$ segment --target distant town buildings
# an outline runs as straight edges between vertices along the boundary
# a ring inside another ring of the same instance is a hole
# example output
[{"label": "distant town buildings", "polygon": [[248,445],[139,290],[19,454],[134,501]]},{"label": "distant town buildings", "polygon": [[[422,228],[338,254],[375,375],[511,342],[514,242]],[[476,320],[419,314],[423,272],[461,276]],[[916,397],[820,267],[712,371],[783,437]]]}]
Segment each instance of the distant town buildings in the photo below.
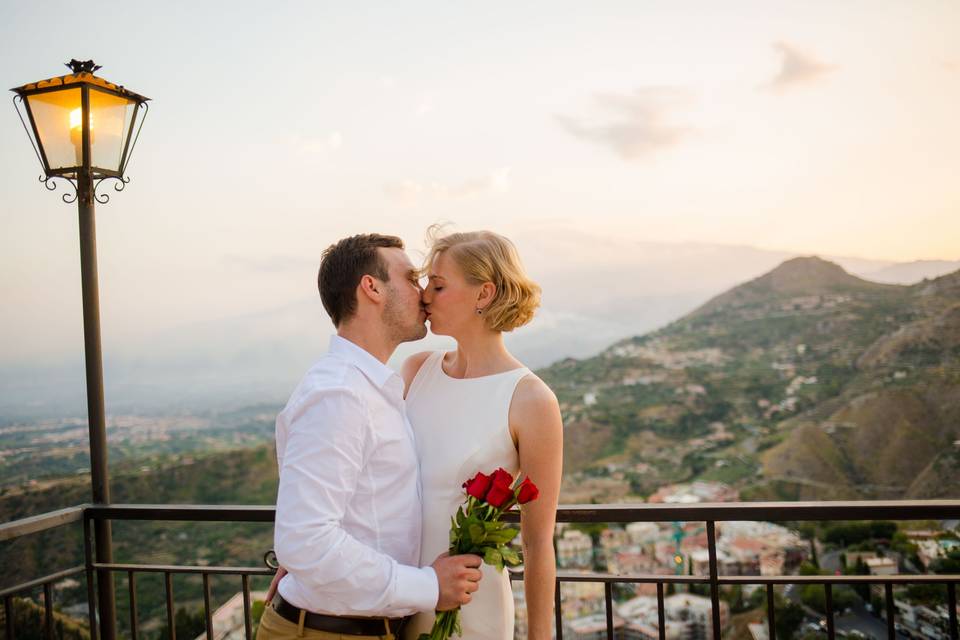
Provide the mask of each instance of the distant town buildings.
[{"label": "distant town buildings", "polygon": [[692,483],[669,485],[659,489],[649,497],[648,502],[653,503],[670,503],[688,504],[706,502],[731,502],[739,500],[739,494],[736,490],[725,484],[716,482],[696,481]]},{"label": "distant town buildings", "polygon": [[894,575],[898,573],[897,564],[893,559],[885,557],[876,557],[866,559],[865,562],[871,575],[879,576],[884,575]]},{"label": "distant town buildings", "polygon": [[[709,572],[708,542],[704,524],[699,522],[635,522],[623,526],[611,525],[593,537],[573,526],[562,527],[556,543],[558,566],[565,571],[581,571],[587,576],[594,567],[612,575],[693,573],[706,576]],[[717,525],[717,554],[720,573],[728,575],[782,575],[796,568],[810,553],[809,544],[794,531],[776,524],[761,522],[724,522]],[[566,582],[561,585],[564,636],[578,640],[606,638],[605,596],[603,584],[599,582]],[[614,620],[615,637],[625,640],[645,640],[659,637],[655,584],[621,584],[617,585],[619,595],[632,591],[636,597],[616,604]],[[682,590],[665,598],[665,637],[692,639],[709,637],[712,623],[710,599]],[[661,487],[650,498],[650,502],[681,504],[734,501],[739,499],[738,491],[723,483],[698,481]],[[729,616],[729,605],[721,602],[721,621],[726,627]],[[723,433],[719,423],[714,433]],[[522,601],[517,598],[518,611]]]},{"label": "distant town buildings", "polygon": [[[667,639],[700,640],[711,636],[712,624],[711,599],[691,594],[675,594],[664,599],[665,635]],[[613,617],[614,636],[623,640],[653,640],[659,637],[659,623],[656,597],[640,596],[616,605]],[[599,640],[606,637],[606,616],[603,611],[565,622],[564,636],[579,640]],[[721,627],[725,628],[729,620],[729,606],[721,600],[720,609]]]},{"label": "distant town buildings", "polygon": [[593,542],[589,535],[576,529],[567,529],[563,534],[561,538],[556,541],[557,563],[560,568],[577,568],[588,569],[593,567]]},{"label": "distant town buildings", "polygon": [[920,638],[924,640],[931,640],[949,637],[949,611],[946,605],[940,605],[933,608],[921,605],[913,605],[900,600],[895,600],[895,605],[897,612],[898,623],[901,633],[905,632],[912,638]]}]

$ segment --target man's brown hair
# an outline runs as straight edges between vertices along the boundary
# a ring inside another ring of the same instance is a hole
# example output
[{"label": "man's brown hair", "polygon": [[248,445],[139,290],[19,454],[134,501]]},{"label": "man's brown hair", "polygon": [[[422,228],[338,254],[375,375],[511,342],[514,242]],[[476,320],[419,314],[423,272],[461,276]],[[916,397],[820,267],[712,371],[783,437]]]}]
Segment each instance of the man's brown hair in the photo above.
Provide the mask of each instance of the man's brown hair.
[{"label": "man's brown hair", "polygon": [[322,304],[336,327],[356,313],[357,307],[356,289],[363,275],[370,275],[384,282],[389,281],[388,267],[377,251],[378,248],[405,248],[402,241],[399,237],[376,234],[360,234],[343,239],[327,248],[322,254],[318,277],[318,286]]}]

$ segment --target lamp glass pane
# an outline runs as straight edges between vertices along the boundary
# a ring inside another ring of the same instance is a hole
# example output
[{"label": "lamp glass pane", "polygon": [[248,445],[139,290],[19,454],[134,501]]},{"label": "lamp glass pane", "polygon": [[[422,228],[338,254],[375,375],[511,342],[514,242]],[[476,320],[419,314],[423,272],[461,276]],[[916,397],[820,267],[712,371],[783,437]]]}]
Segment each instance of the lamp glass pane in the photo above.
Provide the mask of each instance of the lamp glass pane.
[{"label": "lamp glass pane", "polygon": [[31,95],[26,98],[36,126],[39,142],[45,153],[51,170],[78,166],[82,163],[81,116],[81,88],[74,88]]},{"label": "lamp glass pane", "polygon": [[92,166],[98,168],[119,171],[125,142],[129,134],[136,103],[129,99],[100,91],[91,88],[89,96],[90,106]]}]

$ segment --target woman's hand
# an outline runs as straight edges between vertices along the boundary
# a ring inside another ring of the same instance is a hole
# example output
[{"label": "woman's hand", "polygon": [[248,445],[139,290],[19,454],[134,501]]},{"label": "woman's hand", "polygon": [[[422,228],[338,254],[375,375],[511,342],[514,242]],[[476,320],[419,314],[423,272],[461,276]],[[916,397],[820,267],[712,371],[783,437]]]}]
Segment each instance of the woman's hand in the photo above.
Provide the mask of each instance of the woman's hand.
[{"label": "woman's hand", "polygon": [[287,573],[286,569],[279,567],[269,587],[266,597],[266,602],[267,604],[271,603],[277,590],[277,587],[280,581]]}]

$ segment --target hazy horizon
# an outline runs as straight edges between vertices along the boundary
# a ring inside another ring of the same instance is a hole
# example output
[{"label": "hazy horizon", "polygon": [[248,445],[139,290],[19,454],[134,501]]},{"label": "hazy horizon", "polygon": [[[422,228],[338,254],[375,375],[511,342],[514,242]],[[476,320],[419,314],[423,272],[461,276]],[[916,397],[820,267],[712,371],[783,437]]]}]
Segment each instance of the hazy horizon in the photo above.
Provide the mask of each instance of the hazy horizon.
[{"label": "hazy horizon", "polygon": [[[132,345],[105,338],[105,382],[109,414],[171,414],[226,410],[266,403],[281,404],[306,369],[324,353],[334,329],[315,294],[277,308],[166,329]],[[715,296],[763,274],[797,255],[742,247],[701,244],[674,245],[645,243],[642,255],[627,253],[611,239],[604,245],[625,257],[616,267],[587,262],[567,271],[536,272],[544,288],[544,304],[531,324],[505,336],[508,348],[534,370],[569,357],[581,358],[595,355],[618,341],[664,327]],[[0,366],[0,420],[81,416],[86,404],[81,343],[67,359]],[[910,284],[960,269],[960,261],[893,263],[845,257],[825,256],[857,276],[894,284]],[[421,350],[455,347],[451,339],[430,334],[425,340],[400,345],[389,364],[397,369],[409,354]],[[546,246],[530,255],[536,260]],[[558,253],[562,242],[550,248]],[[685,259],[673,257],[681,250]]]},{"label": "hazy horizon", "polygon": [[[601,9],[568,2],[535,2],[507,8],[426,2],[371,5],[324,5],[311,2],[135,5],[107,2],[96,10],[59,1],[43,4],[6,3],[0,9],[0,43],[8,88],[66,72],[63,61],[92,58],[104,67],[97,74],[154,99],[128,172],[133,182],[97,212],[102,328],[108,389],[114,374],[140,386],[185,376],[197,362],[210,361],[212,371],[259,383],[255,367],[272,360],[285,373],[313,356],[329,330],[315,297],[315,264],[323,248],[344,235],[375,230],[400,235],[417,256],[430,223],[448,221],[461,229],[490,228],[515,239],[532,274],[545,284],[544,313],[537,323],[511,340],[534,364],[548,360],[556,340],[575,355],[597,350],[612,339],[654,328],[787,255],[839,256],[877,271],[897,262],[960,261],[960,5],[944,0],[916,3],[858,0],[832,5],[744,0],[722,4],[690,2],[608,2]],[[76,211],[36,181],[40,170],[13,110],[0,120],[0,168],[6,180],[0,199],[0,289],[7,312],[0,317],[0,375],[9,398],[23,385],[50,381],[21,379],[23,370],[74,372],[83,352]],[[60,386],[83,390],[71,373]],[[713,250],[730,263],[720,268],[710,259]],[[270,373],[278,389],[289,379]]]}]

